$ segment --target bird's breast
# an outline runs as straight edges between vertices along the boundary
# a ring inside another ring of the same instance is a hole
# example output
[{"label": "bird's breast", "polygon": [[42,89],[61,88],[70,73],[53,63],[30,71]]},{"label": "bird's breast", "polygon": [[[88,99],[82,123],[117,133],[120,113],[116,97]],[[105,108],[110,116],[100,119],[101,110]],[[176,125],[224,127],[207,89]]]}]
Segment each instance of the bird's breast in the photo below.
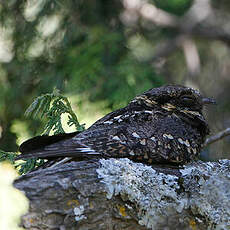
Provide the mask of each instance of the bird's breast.
[{"label": "bird's breast", "polygon": [[170,162],[187,162],[196,157],[200,151],[203,140],[202,136],[198,129],[184,121],[178,117],[173,115],[169,115],[165,116],[157,114],[153,114],[152,116],[144,121],[143,120],[137,120],[128,126],[127,127],[128,138],[130,142],[134,146],[136,146],[136,150],[139,155],[143,152],[147,152],[150,161],[163,162],[163,161]]}]

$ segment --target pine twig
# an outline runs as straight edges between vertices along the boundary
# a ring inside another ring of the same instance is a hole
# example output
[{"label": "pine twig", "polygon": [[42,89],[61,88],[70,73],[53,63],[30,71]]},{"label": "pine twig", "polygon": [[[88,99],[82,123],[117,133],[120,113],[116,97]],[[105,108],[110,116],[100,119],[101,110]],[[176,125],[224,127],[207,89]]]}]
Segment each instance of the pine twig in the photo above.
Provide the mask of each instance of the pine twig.
[{"label": "pine twig", "polygon": [[206,147],[206,146],[215,142],[229,135],[230,135],[230,128],[226,128],[225,130],[221,131],[218,133],[206,139],[205,144],[204,142],[204,147]]},{"label": "pine twig", "polygon": [[3,161],[7,160],[8,161],[12,164],[14,164],[15,160],[15,157],[18,155],[14,152],[6,152],[0,149],[0,162]]},{"label": "pine twig", "polygon": [[62,124],[61,115],[64,114],[68,114],[68,119],[67,124],[70,126],[74,125],[77,131],[83,131],[84,129],[84,125],[81,125],[78,120],[76,114],[74,113],[68,100],[65,96],[61,95],[57,89],[54,89],[53,93],[44,94],[36,98],[33,102],[28,108],[25,113],[26,116],[31,115],[36,118],[40,113],[41,118],[46,117],[48,121],[47,122],[44,128],[44,130],[43,134],[49,135],[51,131],[54,131],[54,134],[63,133],[64,133],[64,130]]},{"label": "pine twig", "polygon": [[[67,114],[68,118],[67,125],[70,126],[74,125],[77,131],[84,131],[84,126],[79,123],[77,116],[72,109],[71,105],[67,98],[59,93],[58,89],[54,89],[53,93],[44,94],[34,99],[32,103],[27,109],[25,113],[26,116],[30,116],[37,117],[40,115],[41,118],[45,117],[47,121],[42,134],[49,135],[52,130],[56,134],[63,133],[65,132],[63,128],[61,117],[62,114]],[[13,164],[20,174],[24,174],[31,170],[44,164],[45,161],[42,159],[28,159],[15,165],[15,157],[18,155],[15,153],[11,153],[5,152],[0,150],[0,161],[9,160]]]}]

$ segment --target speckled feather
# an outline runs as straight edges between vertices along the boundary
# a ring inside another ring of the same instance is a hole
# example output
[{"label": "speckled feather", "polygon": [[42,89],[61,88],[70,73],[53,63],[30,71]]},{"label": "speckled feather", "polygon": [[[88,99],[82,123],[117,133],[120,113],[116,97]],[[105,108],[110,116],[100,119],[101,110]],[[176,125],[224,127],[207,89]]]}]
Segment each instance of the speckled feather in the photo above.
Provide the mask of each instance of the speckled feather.
[{"label": "speckled feather", "polygon": [[202,113],[202,108],[205,103],[213,103],[213,99],[203,98],[197,90],[181,86],[166,86],[152,89],[136,97],[125,107],[110,113],[96,122],[88,129],[80,133],[75,133],[48,137],[46,136],[36,137],[23,143],[20,148],[22,154],[17,158],[29,158],[34,157],[43,158],[64,157],[68,156],[79,159],[84,158],[102,157],[107,158],[121,158],[126,157],[136,161],[150,163],[186,163],[196,158],[200,151],[205,138],[209,131],[208,126]]}]

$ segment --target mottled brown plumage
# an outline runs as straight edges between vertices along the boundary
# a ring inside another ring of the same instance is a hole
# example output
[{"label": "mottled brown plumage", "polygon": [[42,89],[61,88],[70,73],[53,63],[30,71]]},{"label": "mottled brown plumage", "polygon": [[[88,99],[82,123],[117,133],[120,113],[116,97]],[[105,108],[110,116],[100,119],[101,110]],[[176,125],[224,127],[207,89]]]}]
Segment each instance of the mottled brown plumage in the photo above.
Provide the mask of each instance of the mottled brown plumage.
[{"label": "mottled brown plumage", "polygon": [[136,97],[125,107],[110,113],[96,122],[89,128],[85,131],[59,135],[49,137],[45,136],[36,137],[23,143],[20,147],[21,154],[18,158],[28,158],[35,157],[42,158],[65,157],[67,156],[80,159],[97,157],[106,158],[119,158],[126,157],[136,161],[150,163],[185,163],[194,159],[200,153],[201,147],[209,130],[208,125],[202,113],[203,104],[214,103],[214,99],[203,98],[197,90],[181,86],[174,86],[170,85],[151,89]]}]

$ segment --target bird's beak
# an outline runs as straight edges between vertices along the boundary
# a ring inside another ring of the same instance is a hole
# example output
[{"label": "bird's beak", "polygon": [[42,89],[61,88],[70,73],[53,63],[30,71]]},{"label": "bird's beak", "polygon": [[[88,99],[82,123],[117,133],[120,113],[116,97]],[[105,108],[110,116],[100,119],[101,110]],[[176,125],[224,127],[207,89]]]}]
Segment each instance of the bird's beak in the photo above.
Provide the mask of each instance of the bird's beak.
[{"label": "bird's beak", "polygon": [[216,101],[212,98],[202,98],[202,101],[203,105],[210,104],[217,104]]}]

